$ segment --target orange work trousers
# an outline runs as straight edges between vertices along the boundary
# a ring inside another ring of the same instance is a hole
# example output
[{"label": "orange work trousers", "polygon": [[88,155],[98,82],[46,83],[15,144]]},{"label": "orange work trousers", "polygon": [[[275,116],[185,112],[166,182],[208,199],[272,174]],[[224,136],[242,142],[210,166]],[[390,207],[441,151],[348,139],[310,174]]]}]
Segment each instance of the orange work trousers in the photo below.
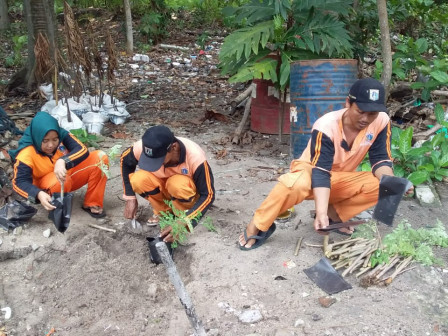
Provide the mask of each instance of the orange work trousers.
[{"label": "orange work trousers", "polygon": [[188,176],[178,174],[167,178],[159,178],[150,172],[143,170],[139,170],[130,175],[130,182],[134,192],[149,201],[153,209],[154,214],[157,215],[162,211],[167,211],[171,208],[165,203],[165,200],[171,200],[175,208],[179,210],[187,210],[192,207],[199,197],[194,181]]},{"label": "orange work trousers", "polygon": [[[279,181],[266,198],[261,205],[255,212],[253,219],[255,226],[262,231],[267,231],[278,215],[304,200],[310,200],[314,199],[313,192],[311,185],[311,176],[312,168],[311,164],[304,162],[299,162],[294,167],[294,171],[280,176]],[[370,172],[331,172],[331,187],[329,203],[333,206],[342,221],[346,221],[377,203],[378,199],[379,185],[379,180]]]},{"label": "orange work trousers", "polygon": [[[102,161],[104,165],[109,166],[109,161],[107,156],[101,150],[95,150],[97,151],[90,152],[88,157],[78,165],[68,170],[66,175],[66,179],[64,183],[64,192],[70,192],[78,189],[87,184],[87,189],[83,206],[88,207],[98,206],[102,208],[107,178],[99,167],[99,162]],[[51,194],[61,191],[61,186],[54,173],[52,172],[33,182],[39,188],[47,191]],[[100,157],[100,153],[102,153],[101,159]]]}]

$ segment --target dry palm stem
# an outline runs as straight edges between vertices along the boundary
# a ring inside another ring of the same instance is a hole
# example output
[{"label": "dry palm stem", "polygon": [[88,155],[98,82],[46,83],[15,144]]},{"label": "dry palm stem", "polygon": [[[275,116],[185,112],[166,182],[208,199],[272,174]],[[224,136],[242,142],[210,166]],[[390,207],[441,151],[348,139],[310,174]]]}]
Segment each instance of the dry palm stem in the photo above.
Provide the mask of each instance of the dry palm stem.
[{"label": "dry palm stem", "polygon": [[389,285],[400,272],[408,266],[408,265],[412,260],[412,256],[410,256],[408,257],[400,263],[400,264],[396,269],[392,275],[384,281],[385,286],[386,285]]}]

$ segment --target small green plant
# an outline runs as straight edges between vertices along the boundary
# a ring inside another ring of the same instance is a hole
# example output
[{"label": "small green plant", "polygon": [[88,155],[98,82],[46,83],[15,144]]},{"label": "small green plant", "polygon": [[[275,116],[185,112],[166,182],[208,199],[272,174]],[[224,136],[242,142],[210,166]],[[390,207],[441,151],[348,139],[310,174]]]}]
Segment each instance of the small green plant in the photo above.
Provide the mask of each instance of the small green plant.
[{"label": "small green plant", "polygon": [[98,143],[96,143],[100,140],[97,135],[93,134],[89,134],[85,129],[74,129],[69,131],[76,137],[84,144],[88,147],[93,147],[97,149],[100,147]]},{"label": "small green plant", "polygon": [[152,43],[156,43],[162,39],[163,37],[167,35],[166,27],[167,21],[165,15],[155,12],[151,12],[146,14],[142,17],[138,28],[141,34],[147,37],[148,41]]},{"label": "small green plant", "polygon": [[[202,214],[200,213],[193,218],[188,218],[185,210],[180,210],[175,208],[172,201],[165,200],[165,202],[171,209],[167,211],[161,211],[159,215],[159,223],[161,230],[167,227],[171,226],[172,230],[171,233],[175,240],[171,244],[171,248],[176,248],[179,243],[185,242],[189,233],[193,233],[193,221],[197,221],[201,218]],[[211,218],[205,217],[201,223],[210,231],[217,232],[215,227],[213,226]]]},{"label": "small green plant", "polygon": [[205,46],[206,42],[209,38],[208,32],[204,32],[197,38],[196,43],[200,48],[201,50],[205,50]]},{"label": "small green plant", "polygon": [[[370,267],[374,269],[375,265],[388,263],[391,257],[395,255],[399,255],[403,257],[407,257],[412,256],[413,259],[425,265],[442,264],[441,260],[436,259],[433,252],[433,247],[448,247],[448,235],[443,224],[438,219],[434,227],[413,229],[407,220],[402,220],[394,230],[382,239],[382,247],[377,249],[371,256],[370,261]],[[378,235],[377,230],[377,222],[372,220],[368,223],[358,226],[351,238],[358,238],[373,239]]]},{"label": "small green plant", "polygon": [[[415,185],[418,185],[424,182],[430,182],[433,180],[441,181],[443,177],[448,176],[448,140],[443,133],[438,133],[431,139],[426,141],[418,148],[412,148],[413,126],[403,130],[394,127],[392,134],[392,155],[394,158],[394,174],[399,177],[405,177]],[[448,125],[443,119],[443,108],[436,105],[436,117],[443,126]]]},{"label": "small green plant", "polygon": [[384,237],[383,241],[384,249],[388,254],[390,256],[398,254],[404,257],[412,256],[417,261],[425,265],[439,264],[443,264],[441,260],[437,260],[434,256],[432,248],[433,246],[440,247],[448,247],[448,235],[443,224],[438,219],[434,227],[426,228],[413,229],[409,223],[405,220],[403,220],[394,231]]},{"label": "small green plant", "polygon": [[13,55],[11,56],[6,57],[5,64],[6,67],[18,66],[22,65],[23,62],[22,51],[25,47],[27,43],[28,39],[27,35],[25,35],[17,36],[17,35],[12,37],[13,45]]}]

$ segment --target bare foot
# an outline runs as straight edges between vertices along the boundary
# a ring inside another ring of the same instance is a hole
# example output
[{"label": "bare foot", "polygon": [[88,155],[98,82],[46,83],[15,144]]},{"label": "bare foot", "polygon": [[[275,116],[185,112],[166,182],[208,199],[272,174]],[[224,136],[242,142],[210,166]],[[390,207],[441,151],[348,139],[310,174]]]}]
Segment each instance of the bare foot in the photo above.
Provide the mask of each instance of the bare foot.
[{"label": "bare foot", "polygon": [[[247,226],[246,229],[246,233],[247,237],[250,237],[258,234],[259,232],[252,220]],[[244,233],[241,233],[239,237],[239,242],[240,246],[245,246],[243,247],[249,248],[254,244],[256,240],[254,239],[249,239],[247,242],[244,237]]]}]

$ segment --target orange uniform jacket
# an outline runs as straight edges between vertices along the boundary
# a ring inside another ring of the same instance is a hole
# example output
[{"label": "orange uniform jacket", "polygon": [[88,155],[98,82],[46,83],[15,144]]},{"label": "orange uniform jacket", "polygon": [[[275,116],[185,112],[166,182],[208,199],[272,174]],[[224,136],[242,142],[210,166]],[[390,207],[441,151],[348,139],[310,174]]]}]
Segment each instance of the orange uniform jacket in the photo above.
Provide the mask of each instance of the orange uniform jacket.
[{"label": "orange uniform jacket", "polygon": [[360,131],[350,149],[344,139],[342,123],[342,117],[346,109],[340,110],[331,112],[318,119],[313,126],[311,138],[306,148],[299,159],[291,162],[291,172],[295,172],[294,165],[301,161],[309,162],[313,165],[312,176],[312,188],[319,187],[330,187],[330,181],[331,171],[344,172],[355,171],[368,152],[373,174],[380,166],[386,165],[392,167],[391,146],[391,132],[389,116],[384,112],[380,112],[377,118],[366,128]]},{"label": "orange uniform jacket", "polygon": [[[187,175],[194,181],[199,197],[191,209],[187,210],[187,216],[191,218],[195,218],[199,211],[203,216],[213,202],[215,197],[214,181],[212,171],[206,159],[205,153],[198,144],[188,139],[180,137],[175,137],[180,145],[180,160],[179,164],[173,167],[165,167],[164,165],[157,171],[151,173],[161,179],[165,179],[177,174]],[[134,173],[138,164],[142,151],[142,140],[136,142],[133,146],[124,151],[122,156],[121,163],[122,176],[124,185],[124,199],[136,198],[130,183],[129,174]]]},{"label": "orange uniform jacket", "polygon": [[14,166],[13,189],[21,196],[33,202],[37,202],[36,196],[41,190],[35,185],[35,181],[54,171],[54,166],[57,160],[61,157],[66,163],[66,169],[69,170],[87,158],[89,153],[85,145],[78,140],[69,132],[60,144],[55,154],[52,156],[39,152],[31,145],[22,149],[17,156]]}]

